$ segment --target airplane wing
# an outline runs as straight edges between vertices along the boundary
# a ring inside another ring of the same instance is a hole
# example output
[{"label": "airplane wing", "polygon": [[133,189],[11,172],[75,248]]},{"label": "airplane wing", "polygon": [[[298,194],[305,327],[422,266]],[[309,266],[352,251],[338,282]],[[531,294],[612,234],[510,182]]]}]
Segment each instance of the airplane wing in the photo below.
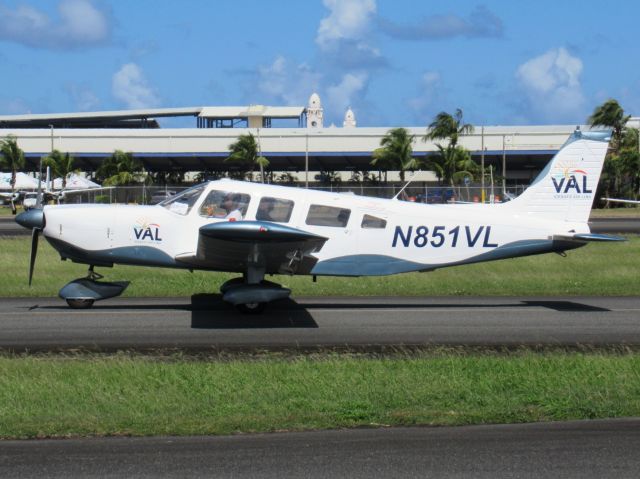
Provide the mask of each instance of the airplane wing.
[{"label": "airplane wing", "polygon": [[248,221],[228,222],[224,221],[205,225],[200,228],[197,251],[176,256],[176,261],[199,267],[228,271],[248,270],[249,267],[263,269],[266,274],[308,274],[318,260],[312,255],[321,249],[327,238],[290,227],[266,221]]},{"label": "airplane wing", "polygon": [[603,197],[602,200],[612,202],[616,202],[630,204],[640,204],[640,200],[636,200],[620,199],[611,198]]}]

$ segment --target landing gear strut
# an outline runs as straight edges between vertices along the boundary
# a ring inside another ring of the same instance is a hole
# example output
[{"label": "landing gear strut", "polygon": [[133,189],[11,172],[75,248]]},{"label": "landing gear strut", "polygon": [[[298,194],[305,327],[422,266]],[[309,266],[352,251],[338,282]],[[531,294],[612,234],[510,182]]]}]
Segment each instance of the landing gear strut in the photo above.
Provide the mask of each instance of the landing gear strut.
[{"label": "landing gear strut", "polygon": [[280,299],[289,298],[291,290],[280,285],[260,278],[259,282],[249,283],[247,274],[242,278],[234,278],[228,281],[221,286],[220,290],[223,295],[223,300],[234,305],[238,311],[244,314],[259,314],[263,312],[268,303]]}]

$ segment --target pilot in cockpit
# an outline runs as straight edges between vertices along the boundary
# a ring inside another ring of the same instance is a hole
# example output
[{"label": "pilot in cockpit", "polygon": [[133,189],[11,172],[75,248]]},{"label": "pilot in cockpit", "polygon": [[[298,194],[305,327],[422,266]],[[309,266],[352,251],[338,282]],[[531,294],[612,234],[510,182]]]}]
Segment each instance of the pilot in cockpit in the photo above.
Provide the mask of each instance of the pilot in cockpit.
[{"label": "pilot in cockpit", "polygon": [[241,198],[240,194],[234,193],[228,193],[224,198],[222,204],[222,208],[228,213],[223,217],[231,221],[241,221],[243,218],[243,214],[240,205]]}]

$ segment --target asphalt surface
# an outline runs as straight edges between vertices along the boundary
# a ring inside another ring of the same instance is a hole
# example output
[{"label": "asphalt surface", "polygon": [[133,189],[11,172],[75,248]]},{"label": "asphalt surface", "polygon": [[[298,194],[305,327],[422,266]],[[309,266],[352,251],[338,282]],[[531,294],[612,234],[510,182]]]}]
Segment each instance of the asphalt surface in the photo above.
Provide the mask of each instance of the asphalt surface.
[{"label": "asphalt surface", "polygon": [[582,478],[637,478],[640,470],[640,419],[615,420],[536,424],[429,428],[357,429],[353,430],[208,437],[110,438],[75,440],[0,441],[0,477],[23,478],[52,478],[85,477],[113,478],[130,477],[151,478],[174,477],[313,478],[429,477],[440,478]]},{"label": "asphalt surface", "polygon": [[[590,220],[591,229],[593,233],[609,234],[614,233],[640,234],[640,218],[598,218]],[[0,236],[28,236],[31,234],[30,230],[22,227],[15,223],[13,217],[8,216],[6,217],[0,217]]]},{"label": "asphalt surface", "polygon": [[606,345],[640,345],[640,297],[584,297],[580,298],[528,297],[330,298],[300,298],[272,303],[264,314],[253,316],[242,315],[221,300],[220,295],[196,295],[190,298],[116,298],[97,303],[90,310],[70,310],[64,301],[56,298],[0,299],[0,350],[27,351],[82,349],[102,351],[171,349],[194,350],[310,350],[329,348],[347,348],[369,350],[382,350],[399,346],[460,345],[487,347]]}]

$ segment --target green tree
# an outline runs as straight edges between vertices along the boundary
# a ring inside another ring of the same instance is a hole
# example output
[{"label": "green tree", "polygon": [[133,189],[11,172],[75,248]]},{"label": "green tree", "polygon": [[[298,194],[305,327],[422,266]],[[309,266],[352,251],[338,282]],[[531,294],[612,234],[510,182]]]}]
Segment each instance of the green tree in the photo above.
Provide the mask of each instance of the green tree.
[{"label": "green tree", "polygon": [[106,159],[96,172],[96,177],[106,186],[123,186],[135,184],[140,182],[142,177],[142,164],[134,157],[132,153],[119,150],[115,150],[112,156]]},{"label": "green tree", "polygon": [[459,136],[472,133],[474,129],[472,125],[463,123],[463,113],[461,109],[457,109],[454,115],[444,112],[438,113],[432,123],[428,126],[428,130],[422,141],[441,140],[449,140],[446,146],[436,142],[438,152],[434,155],[428,155],[426,161],[429,168],[433,170],[440,181],[452,185],[462,182],[465,177],[474,178],[478,175],[478,167],[471,159],[470,153],[458,144]]},{"label": "green tree", "polygon": [[25,156],[23,150],[19,148],[16,136],[10,135],[0,141],[0,162],[4,168],[11,170],[11,178],[10,182],[12,193],[15,189],[16,177],[17,171],[23,168],[25,164]]},{"label": "green tree", "polygon": [[405,171],[419,169],[420,167],[420,161],[413,157],[412,145],[414,137],[404,128],[396,128],[388,131],[380,142],[381,148],[374,150],[371,165],[376,167],[380,170],[385,171],[385,182],[386,180],[386,172],[390,170],[399,171],[401,181],[404,182],[405,178]]},{"label": "green tree", "polygon": [[609,197],[627,197],[632,196],[636,198],[640,191],[640,154],[638,148],[638,132],[634,129],[628,128],[627,125],[630,115],[626,115],[621,105],[614,99],[608,99],[602,104],[596,107],[587,121],[590,126],[612,128],[612,137],[599,184],[597,195]]},{"label": "green tree", "polygon": [[621,144],[626,129],[626,125],[631,115],[625,115],[624,110],[615,99],[608,99],[601,105],[597,106],[592,114],[587,121],[590,126],[595,127],[602,126],[613,129],[612,140],[610,148],[613,152],[617,152]]},{"label": "green tree", "polygon": [[73,168],[74,158],[69,155],[69,153],[63,153],[58,150],[53,150],[49,155],[42,160],[43,166],[50,167],[54,178],[59,176],[62,180],[62,189],[66,189],[67,176],[79,170]]},{"label": "green tree", "polygon": [[223,161],[237,164],[243,173],[253,171],[256,165],[260,168],[261,180],[264,183],[264,169],[269,166],[269,160],[259,154],[259,148],[254,136],[250,133],[239,136],[236,142],[229,145],[230,155]]},{"label": "green tree", "polygon": [[448,139],[451,146],[457,146],[460,135],[473,133],[474,129],[472,125],[463,123],[463,113],[461,109],[456,109],[455,115],[452,115],[446,112],[441,112],[437,114],[434,120],[428,127],[428,131],[423,138],[423,141]]},{"label": "green tree", "polygon": [[185,173],[181,171],[158,171],[156,172],[148,172],[146,180],[152,184],[157,185],[164,185],[175,186],[184,183]]},{"label": "green tree", "polygon": [[438,151],[434,154],[428,155],[425,163],[436,175],[441,183],[449,184],[452,186],[463,183],[465,176],[472,180],[476,179],[480,173],[478,165],[471,159],[470,152],[461,146],[454,146],[450,144],[447,147],[437,144]]}]

